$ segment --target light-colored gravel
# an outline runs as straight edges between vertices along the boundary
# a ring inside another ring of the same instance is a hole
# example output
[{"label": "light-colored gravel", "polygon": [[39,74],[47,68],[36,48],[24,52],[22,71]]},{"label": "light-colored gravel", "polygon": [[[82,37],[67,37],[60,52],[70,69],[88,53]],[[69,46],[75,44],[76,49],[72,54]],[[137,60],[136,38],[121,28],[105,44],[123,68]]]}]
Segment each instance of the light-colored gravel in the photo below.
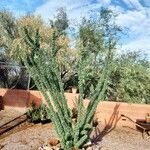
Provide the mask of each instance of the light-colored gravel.
[{"label": "light-colored gravel", "polygon": [[[91,148],[89,150],[93,149],[94,150],[150,150],[150,139],[143,139],[141,133],[130,129],[125,128],[118,130],[112,130],[110,133],[106,134],[102,134],[105,136],[102,136],[101,131],[97,128],[94,133],[91,137],[92,139],[94,138],[95,145]],[[56,135],[54,129],[53,129],[51,124],[48,124],[44,125],[34,125],[34,126],[10,135],[0,140],[0,144],[1,150],[36,150],[45,143],[46,143],[52,138],[56,137]]]},{"label": "light-colored gravel", "polygon": [[0,141],[0,149],[3,150],[37,150],[38,148],[39,147],[45,143],[46,143],[52,138],[56,137],[55,131],[53,129],[51,124],[41,125],[39,124],[34,126],[10,135],[6,137]]},{"label": "light-colored gravel", "polygon": [[[148,140],[147,135],[144,140],[140,132],[136,131],[132,130],[134,129],[122,128],[124,129],[114,130],[113,130],[107,134],[107,133],[103,135],[99,135],[100,131],[99,133],[99,128],[98,130],[97,128],[95,133],[94,131],[94,136],[92,136],[92,139],[95,138],[95,140],[96,146],[93,146],[95,150],[97,146],[100,150],[150,150],[150,137]],[[97,136],[95,135],[96,131],[98,133],[96,134],[100,136]],[[96,138],[97,137],[99,138]]]},{"label": "light-colored gravel", "polygon": [[22,111],[20,111],[16,109],[10,108],[6,108],[5,110],[1,110],[0,113],[0,126],[1,126],[10,121],[22,115],[27,111],[22,109]]}]

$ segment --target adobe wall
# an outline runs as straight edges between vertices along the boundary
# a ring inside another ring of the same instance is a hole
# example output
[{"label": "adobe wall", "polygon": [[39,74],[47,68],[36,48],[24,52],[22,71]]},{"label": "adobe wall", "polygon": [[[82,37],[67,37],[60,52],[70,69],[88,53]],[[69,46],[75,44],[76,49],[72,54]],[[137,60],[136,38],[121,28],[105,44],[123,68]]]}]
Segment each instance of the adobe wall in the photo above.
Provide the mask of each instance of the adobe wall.
[{"label": "adobe wall", "polygon": [[[142,104],[136,104],[117,102],[112,102],[104,101],[99,103],[95,114],[95,118],[98,118],[98,121],[107,126],[108,130],[110,130],[115,127],[117,126],[118,127],[126,126],[135,128],[135,126],[132,122],[127,119],[123,117],[121,117],[121,114],[125,115],[129,117],[135,121],[138,119],[144,119],[146,114],[149,113],[150,113],[150,105]],[[38,91],[30,90],[31,91],[21,90],[16,90],[4,89],[0,89],[0,96],[2,96],[4,107],[22,108],[26,108],[30,106],[32,102],[36,103],[37,106],[39,106],[44,98],[43,98],[42,94]],[[80,95],[76,94],[70,93],[65,93],[65,94],[69,107],[72,108],[76,106],[76,98]],[[87,106],[89,102],[89,100],[84,100],[84,104]]]},{"label": "adobe wall", "polygon": [[119,127],[123,127],[121,126],[135,128],[135,124],[133,124],[130,120],[125,117],[121,117],[121,115],[124,115],[130,118],[135,121],[143,119],[145,119],[146,114],[149,113],[150,113],[150,105],[142,104],[123,103],[121,102],[114,102],[102,101],[104,102],[100,102],[97,108],[95,116],[99,119],[100,122],[108,126],[114,127],[118,126]]},{"label": "adobe wall", "polygon": [[15,107],[20,107],[22,108],[29,107],[33,100],[37,105],[39,105],[41,104],[42,97],[42,94],[38,91],[30,91],[24,90],[12,89],[14,90],[8,89],[2,89],[1,87],[0,92],[0,96],[2,96],[4,106]]}]

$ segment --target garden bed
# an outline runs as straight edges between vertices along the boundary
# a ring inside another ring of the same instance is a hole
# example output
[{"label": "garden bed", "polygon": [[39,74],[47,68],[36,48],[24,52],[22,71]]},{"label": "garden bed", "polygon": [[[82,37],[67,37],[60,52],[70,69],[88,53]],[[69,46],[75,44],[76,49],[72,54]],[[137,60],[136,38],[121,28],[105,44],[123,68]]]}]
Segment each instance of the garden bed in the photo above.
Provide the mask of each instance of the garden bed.
[{"label": "garden bed", "polygon": [[[0,143],[0,149],[5,150],[13,149],[14,150],[19,150],[17,149],[26,150],[36,150],[41,146],[44,144],[48,143],[51,139],[56,138],[56,136],[55,132],[51,123],[45,124],[46,125],[38,124],[34,125],[29,123],[25,123],[15,128],[10,132],[7,134],[3,135],[3,138],[1,138]],[[92,140],[95,144],[91,147],[87,148],[90,150],[137,150],[149,150],[150,146],[150,139],[143,139],[141,133],[127,128],[119,129],[112,130],[111,132],[104,132],[102,126],[100,126],[94,130],[91,135]]]},{"label": "garden bed", "polygon": [[7,133],[3,134],[0,140],[0,149],[5,150],[11,150],[9,149],[18,150],[36,150],[45,143],[46,143],[51,139],[55,137],[56,137],[56,135],[54,129],[53,129],[51,124],[42,125],[40,124],[34,124],[28,123],[26,122],[10,131]]}]

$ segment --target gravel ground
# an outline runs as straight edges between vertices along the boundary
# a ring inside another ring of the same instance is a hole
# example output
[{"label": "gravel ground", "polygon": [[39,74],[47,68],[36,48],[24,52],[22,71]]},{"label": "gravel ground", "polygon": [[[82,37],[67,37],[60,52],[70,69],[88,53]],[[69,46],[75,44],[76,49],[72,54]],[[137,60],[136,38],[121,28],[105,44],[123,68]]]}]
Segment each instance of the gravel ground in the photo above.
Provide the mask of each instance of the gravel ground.
[{"label": "gravel ground", "polygon": [[52,138],[56,137],[55,135],[55,131],[53,129],[51,124],[49,124],[43,125],[39,124],[25,129],[21,131],[14,133],[10,135],[9,135],[3,139],[0,140],[0,149],[3,150],[36,150],[45,143],[46,143]]},{"label": "gravel ground", "polygon": [[94,149],[107,150],[150,150],[150,139],[147,138],[143,139],[141,132],[135,131],[131,129],[124,128],[124,129],[117,130],[113,130],[107,134],[107,133],[103,135],[99,136],[99,129],[96,129],[96,132],[94,132],[94,136],[91,137],[93,138],[94,137],[95,144]]},{"label": "gravel ground", "polygon": [[1,110],[0,113],[0,126],[1,126],[10,121],[22,115],[27,111],[24,110],[20,111],[16,109],[10,108],[6,108],[5,110]]},{"label": "gravel ground", "polygon": [[[113,130],[109,133],[102,132],[99,128],[96,128],[92,134],[91,137],[95,143],[94,147],[93,145],[93,150],[150,150],[150,139],[143,139],[141,133],[130,129],[125,128],[120,130]],[[51,124],[42,125],[38,124],[21,131],[11,134],[4,138],[0,140],[0,149],[3,150],[36,150],[45,143],[49,141],[52,138],[57,137],[55,136],[55,132],[53,129]]]}]

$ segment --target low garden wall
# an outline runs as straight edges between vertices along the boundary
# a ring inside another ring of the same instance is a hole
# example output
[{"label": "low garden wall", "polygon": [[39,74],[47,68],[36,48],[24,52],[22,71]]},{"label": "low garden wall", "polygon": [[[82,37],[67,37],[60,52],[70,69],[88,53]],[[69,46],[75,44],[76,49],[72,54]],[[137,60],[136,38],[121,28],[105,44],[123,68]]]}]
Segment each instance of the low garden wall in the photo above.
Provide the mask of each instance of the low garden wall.
[{"label": "low garden wall", "polygon": [[43,98],[42,94],[38,91],[30,91],[24,90],[12,89],[14,90],[9,89],[5,89],[1,88],[0,91],[0,96],[2,96],[3,103],[4,107],[9,106],[9,107],[13,107],[26,108],[30,106],[32,102],[35,102],[37,106],[40,105]]},{"label": "low garden wall", "polygon": [[[135,121],[138,119],[145,119],[145,115],[148,113],[150,113],[150,105],[142,104],[136,104],[117,102],[112,102],[104,101],[99,103],[95,114],[95,118],[97,118],[99,122],[100,122],[105,125],[108,130],[110,130],[116,127],[120,127],[124,126],[131,127],[135,128],[135,126],[132,122],[127,119],[123,117],[121,117],[122,114],[127,116]],[[15,90],[6,89],[2,89],[1,87],[0,92],[1,101],[0,104],[4,106],[4,108],[6,107],[21,108],[25,109],[32,105],[30,104],[33,102],[38,106],[39,106],[44,98],[43,98],[42,94],[38,91],[30,90],[31,91],[23,90],[19,90],[13,89]],[[69,93],[65,93],[65,94],[69,107],[72,108],[76,106],[76,98],[74,97],[78,97],[78,94]],[[84,104],[87,106],[89,102],[90,101],[86,99],[85,101],[84,99]]]}]

